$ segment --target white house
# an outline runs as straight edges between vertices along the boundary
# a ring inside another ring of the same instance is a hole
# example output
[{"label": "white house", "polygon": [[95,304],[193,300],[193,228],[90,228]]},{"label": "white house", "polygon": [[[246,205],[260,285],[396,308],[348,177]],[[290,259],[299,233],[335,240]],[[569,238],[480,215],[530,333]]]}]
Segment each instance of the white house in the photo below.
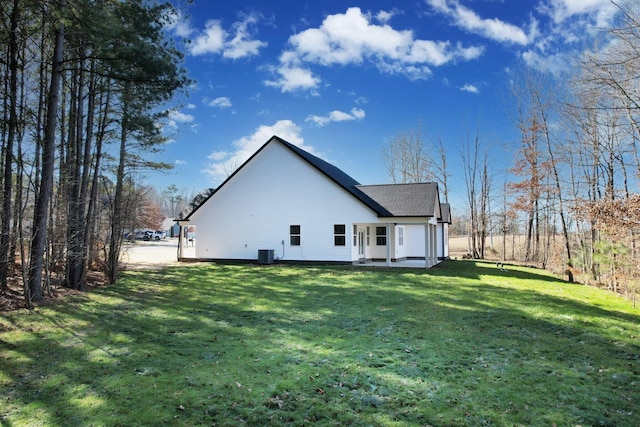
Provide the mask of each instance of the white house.
[{"label": "white house", "polygon": [[249,159],[218,187],[202,194],[176,219],[182,227],[196,227],[195,258],[204,261],[257,261],[267,263],[277,261],[357,263],[385,261],[388,266],[393,262],[411,259],[425,260],[425,267],[431,267],[448,256],[448,229],[450,222],[449,205],[440,203],[437,183],[374,185],[362,185],[336,167],[285,141],[274,135]]}]

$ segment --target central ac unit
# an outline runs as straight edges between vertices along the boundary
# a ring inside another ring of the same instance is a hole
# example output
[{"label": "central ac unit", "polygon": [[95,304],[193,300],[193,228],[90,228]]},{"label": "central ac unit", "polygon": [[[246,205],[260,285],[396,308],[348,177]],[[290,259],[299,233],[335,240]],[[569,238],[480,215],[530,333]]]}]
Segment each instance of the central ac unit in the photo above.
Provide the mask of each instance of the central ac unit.
[{"label": "central ac unit", "polygon": [[263,250],[258,250],[258,264],[273,264],[274,262],[274,254],[275,250],[271,249],[261,249]]}]

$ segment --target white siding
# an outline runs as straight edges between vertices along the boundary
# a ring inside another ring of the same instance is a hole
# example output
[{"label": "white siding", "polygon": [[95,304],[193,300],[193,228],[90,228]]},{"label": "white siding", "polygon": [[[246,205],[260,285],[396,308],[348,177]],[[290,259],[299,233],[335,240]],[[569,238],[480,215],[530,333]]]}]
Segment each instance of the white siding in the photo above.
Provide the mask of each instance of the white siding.
[{"label": "white siding", "polygon": [[[391,244],[391,254],[392,258],[424,258],[425,254],[425,224],[424,220],[413,220],[414,223],[409,223],[410,220],[405,218],[401,224],[391,224],[390,231],[391,235],[387,237],[387,242]],[[369,226],[371,231],[370,246],[366,246],[366,257],[370,259],[386,259],[386,246],[378,246],[376,243],[376,227],[385,227],[386,223],[383,218],[381,223],[360,225],[360,227],[365,228]],[[402,227],[404,231],[403,245],[399,246],[399,228]],[[428,222],[434,227],[435,221],[431,218]],[[353,251],[358,251],[356,246]]]},{"label": "white siding", "polygon": [[419,225],[405,225],[405,239],[406,251],[407,257],[414,257],[423,258],[425,255],[425,227],[423,223]]},{"label": "white siding", "polygon": [[[381,246],[377,245],[376,227],[386,227],[386,223],[379,223],[377,224],[371,224],[371,238],[370,245],[367,249],[367,257],[374,259],[386,259],[386,246],[384,245]],[[388,244],[394,245],[393,244],[393,236],[388,235],[386,240]],[[393,225],[390,229],[390,233],[393,234]],[[393,245],[391,251],[393,257]]]},{"label": "white siding", "polygon": [[[275,249],[275,258],[304,261],[353,261],[352,238],[352,224],[357,223],[370,223],[378,220],[375,213],[309,164],[279,143],[270,143],[261,151],[192,215],[190,223],[197,225],[196,257],[204,259],[257,259],[258,249]],[[344,224],[346,228],[346,246],[334,246],[333,224]],[[301,225],[301,246],[290,246],[289,225]]]}]

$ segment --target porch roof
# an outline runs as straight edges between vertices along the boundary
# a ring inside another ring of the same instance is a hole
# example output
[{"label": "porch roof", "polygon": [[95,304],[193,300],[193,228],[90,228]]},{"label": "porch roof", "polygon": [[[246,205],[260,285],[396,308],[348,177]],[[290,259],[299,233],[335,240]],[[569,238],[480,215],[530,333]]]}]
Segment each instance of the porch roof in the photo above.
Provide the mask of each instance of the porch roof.
[{"label": "porch roof", "polygon": [[393,184],[377,185],[358,185],[357,188],[371,198],[388,210],[392,217],[432,217],[440,214],[437,209],[439,200],[437,183],[431,182],[424,183]]},{"label": "porch roof", "polygon": [[440,219],[439,217],[437,222],[442,223],[452,224],[451,217],[451,213],[450,204],[448,203],[441,203],[440,207],[441,211]]}]

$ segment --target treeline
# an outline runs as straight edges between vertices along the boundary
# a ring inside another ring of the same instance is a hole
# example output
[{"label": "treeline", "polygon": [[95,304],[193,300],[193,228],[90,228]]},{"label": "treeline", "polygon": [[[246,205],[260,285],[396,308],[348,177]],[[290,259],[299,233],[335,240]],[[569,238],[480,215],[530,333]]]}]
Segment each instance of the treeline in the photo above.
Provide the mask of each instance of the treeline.
[{"label": "treeline", "polygon": [[[553,271],[571,281],[602,285],[633,298],[640,289],[640,197],[638,190],[640,172],[640,10],[638,2],[624,2],[618,7],[617,20],[610,30],[601,34],[594,45],[575,58],[568,58],[556,72],[537,72],[530,69],[511,72],[505,108],[517,130],[516,141],[499,141],[485,137],[479,129],[466,137],[458,153],[446,152],[441,139],[427,136],[419,123],[415,130],[398,133],[384,149],[383,156],[390,178],[396,182],[438,181],[444,201],[449,200],[451,177],[447,168],[447,159],[456,158],[455,164],[461,165],[461,175],[453,177],[465,188],[463,205],[453,204],[454,223],[451,232],[469,237],[469,257],[480,259],[490,258],[536,265]],[[501,164],[495,160],[508,158],[505,153],[512,153],[511,164]],[[479,123],[481,128],[492,124]]]},{"label": "treeline", "polygon": [[9,280],[21,280],[27,304],[42,300],[55,284],[81,290],[85,288],[87,273],[91,268],[104,272],[110,282],[115,282],[124,231],[132,228],[143,213],[145,193],[135,186],[138,176],[144,168],[167,168],[171,165],[149,163],[147,153],[160,149],[165,141],[160,124],[167,113],[167,103],[189,83],[181,64],[183,57],[170,38],[166,38],[162,28],[177,13],[170,4],[128,0],[109,1],[73,0],[8,0],[0,3],[0,91],[1,185],[4,192],[0,209],[0,293],[9,292]]},{"label": "treeline", "polygon": [[[634,298],[640,277],[640,197],[637,191],[640,166],[640,6],[632,1],[619,7],[618,19],[613,28],[601,36],[595,45],[568,64],[560,79],[546,73],[525,72],[512,79],[509,106],[513,121],[518,130],[519,140],[511,143],[516,155],[512,163],[498,172],[491,160],[491,150],[504,147],[484,148],[477,138],[463,156],[470,209],[467,213],[468,228],[473,238],[471,250],[476,257],[483,258],[487,255],[487,237],[491,234],[502,242],[498,256],[552,269],[568,278],[605,286]],[[518,242],[513,238],[517,234],[524,237]]]}]

